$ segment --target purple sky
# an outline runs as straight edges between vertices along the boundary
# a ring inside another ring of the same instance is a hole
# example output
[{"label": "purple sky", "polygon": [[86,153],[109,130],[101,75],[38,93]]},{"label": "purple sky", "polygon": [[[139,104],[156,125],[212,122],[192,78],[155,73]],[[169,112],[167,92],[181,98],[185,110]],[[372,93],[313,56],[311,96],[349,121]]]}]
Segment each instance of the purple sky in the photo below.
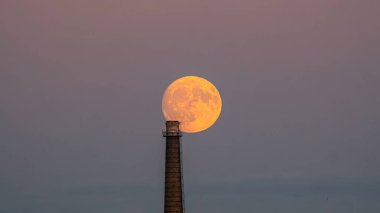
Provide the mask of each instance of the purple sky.
[{"label": "purple sky", "polygon": [[[168,84],[181,76],[194,75],[205,77],[217,86],[223,98],[222,115],[212,128],[199,134],[184,136],[185,181],[189,192],[188,210],[192,212],[222,213],[233,212],[236,206],[258,212],[279,212],[271,206],[274,202],[285,212],[352,212],[378,212],[380,200],[380,42],[380,2],[368,0],[287,0],[206,1],[88,0],[63,1],[53,0],[1,0],[0,5],[0,189],[0,198],[7,200],[6,204],[0,204],[0,212],[106,212],[99,205],[111,212],[162,212],[164,138],[160,138],[164,122],[161,110],[161,98]],[[363,182],[376,189],[374,195],[363,188],[355,188],[353,197],[339,196],[329,208],[315,201],[316,194],[296,198],[283,195],[282,189],[293,196],[292,186],[302,180],[323,189],[326,185],[341,189]],[[262,197],[253,195],[241,189],[246,188],[255,191],[255,184],[273,185],[267,181],[281,180],[281,192]],[[349,179],[348,183],[334,185],[340,178]],[[153,204],[148,207],[143,203],[147,197]],[[216,191],[212,193],[214,184],[221,184]],[[269,205],[253,205],[251,200]],[[104,197],[111,191],[116,198]],[[132,199],[129,192],[141,195]],[[292,203],[302,203],[298,209]]]}]

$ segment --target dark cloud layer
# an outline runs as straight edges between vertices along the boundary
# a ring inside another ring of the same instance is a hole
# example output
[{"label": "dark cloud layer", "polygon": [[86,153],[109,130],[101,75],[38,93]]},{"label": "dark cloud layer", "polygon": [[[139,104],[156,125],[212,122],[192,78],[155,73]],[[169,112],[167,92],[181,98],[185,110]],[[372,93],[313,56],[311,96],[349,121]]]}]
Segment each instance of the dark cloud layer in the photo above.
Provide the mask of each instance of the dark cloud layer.
[{"label": "dark cloud layer", "polygon": [[[329,178],[316,180],[294,179],[290,180],[274,179],[261,180],[231,184],[227,183],[191,184],[187,186],[187,199],[186,208],[187,212],[234,212],[254,211],[271,213],[280,212],[302,212],[306,210],[313,213],[322,212],[332,213],[341,212],[362,212],[373,213],[378,212],[380,205],[377,201],[380,199],[380,190],[379,179],[363,178]],[[101,184],[89,185],[62,187],[52,187],[48,189],[32,188],[23,191],[10,187],[1,188],[0,197],[4,202],[0,209],[5,212],[17,212],[42,213],[54,211],[58,213],[69,212],[145,212],[162,212],[162,187],[149,184],[142,185],[138,184],[131,185],[115,184]]]}]

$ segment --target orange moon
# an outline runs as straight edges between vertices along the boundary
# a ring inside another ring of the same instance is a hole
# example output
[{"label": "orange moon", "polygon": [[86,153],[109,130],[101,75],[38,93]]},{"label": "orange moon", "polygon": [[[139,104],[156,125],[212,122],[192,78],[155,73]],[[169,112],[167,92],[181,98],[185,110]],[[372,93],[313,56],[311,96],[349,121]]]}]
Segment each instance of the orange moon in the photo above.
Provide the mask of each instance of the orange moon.
[{"label": "orange moon", "polygon": [[221,112],[222,106],[222,102],[220,94],[216,87],[209,81],[203,78],[195,76],[186,76],[176,80],[169,85],[164,94],[162,101],[162,108],[163,114],[166,120],[175,120],[180,122],[181,128],[182,131],[188,133],[196,133],[207,129],[215,123]]}]

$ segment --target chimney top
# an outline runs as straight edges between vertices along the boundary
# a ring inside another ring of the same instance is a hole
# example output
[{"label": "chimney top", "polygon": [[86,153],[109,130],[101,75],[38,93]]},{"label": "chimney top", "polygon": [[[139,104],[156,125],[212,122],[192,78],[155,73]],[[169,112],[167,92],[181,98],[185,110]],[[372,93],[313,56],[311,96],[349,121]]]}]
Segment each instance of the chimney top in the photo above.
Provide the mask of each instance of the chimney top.
[{"label": "chimney top", "polygon": [[164,137],[173,136],[177,136],[181,137],[182,135],[182,133],[180,129],[180,122],[178,121],[166,121],[166,130],[163,131],[163,135]]}]

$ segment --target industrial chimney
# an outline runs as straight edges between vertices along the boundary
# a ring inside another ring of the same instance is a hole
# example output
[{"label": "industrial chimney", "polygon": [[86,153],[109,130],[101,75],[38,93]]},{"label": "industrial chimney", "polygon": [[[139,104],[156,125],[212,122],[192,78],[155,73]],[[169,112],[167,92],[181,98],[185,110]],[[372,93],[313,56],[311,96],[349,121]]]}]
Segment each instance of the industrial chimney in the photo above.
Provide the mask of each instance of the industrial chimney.
[{"label": "industrial chimney", "polygon": [[180,123],[177,121],[166,121],[166,130],[163,131],[163,135],[166,139],[166,148],[165,171],[165,186],[164,209],[164,213],[183,213],[184,211],[183,183],[182,170],[182,163],[181,152],[180,137],[182,137],[182,133],[180,129]]}]

